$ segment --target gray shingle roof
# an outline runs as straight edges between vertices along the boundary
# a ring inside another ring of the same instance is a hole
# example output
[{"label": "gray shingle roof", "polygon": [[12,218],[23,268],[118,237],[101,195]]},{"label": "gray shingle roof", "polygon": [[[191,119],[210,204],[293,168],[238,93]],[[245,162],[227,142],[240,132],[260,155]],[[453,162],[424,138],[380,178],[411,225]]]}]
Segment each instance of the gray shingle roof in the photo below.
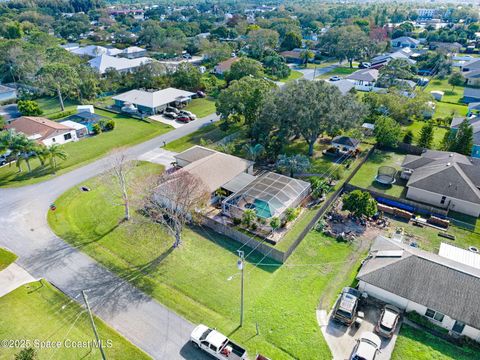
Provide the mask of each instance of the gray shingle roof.
[{"label": "gray shingle roof", "polygon": [[201,146],[194,146],[190,148],[176,155],[175,154],[175,158],[183,160],[189,162],[193,162],[199,160],[208,156],[214,153],[215,153],[215,151]]},{"label": "gray shingle roof", "polygon": [[400,257],[371,257],[363,265],[356,278],[404,298],[440,312],[452,318],[480,330],[480,270],[434,254],[379,236],[371,247],[371,255],[377,255],[379,250],[404,250]]},{"label": "gray shingle roof", "polygon": [[360,81],[364,81],[373,82],[377,80],[379,76],[379,71],[376,69],[362,69],[357,71],[356,71],[348,76],[347,75],[347,79],[355,80]]},{"label": "gray shingle roof", "polygon": [[469,98],[480,99],[480,89],[475,88],[465,87],[463,96]]},{"label": "gray shingle roof", "polygon": [[332,139],[332,143],[353,147],[357,146],[360,142],[360,140],[346,136],[338,136]]}]

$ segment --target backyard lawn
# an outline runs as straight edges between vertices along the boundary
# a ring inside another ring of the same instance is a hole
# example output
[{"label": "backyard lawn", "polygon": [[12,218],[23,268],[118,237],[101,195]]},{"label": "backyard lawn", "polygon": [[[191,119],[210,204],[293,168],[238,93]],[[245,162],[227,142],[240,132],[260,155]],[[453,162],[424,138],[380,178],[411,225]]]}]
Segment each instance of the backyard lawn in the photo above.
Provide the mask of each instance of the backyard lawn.
[{"label": "backyard lawn", "polygon": [[[24,285],[10,293],[0,298],[0,339],[15,339],[29,341],[34,348],[33,342],[37,340],[42,341],[61,342],[61,346],[57,349],[37,349],[38,360],[55,359],[61,360],[88,359],[97,359],[101,358],[100,351],[94,347],[81,348],[75,347],[67,348],[69,343],[64,341],[78,342],[95,341],[88,315],[75,301],[68,298],[44,280]],[[112,359],[150,359],[150,357],[132,344],[96,317],[95,322],[100,338],[105,342],[111,340],[111,346],[104,346],[106,357]],[[0,359],[12,359],[22,349],[5,347],[0,352]]]},{"label": "backyard lawn", "polygon": [[231,125],[228,131],[224,131],[220,128],[220,124],[221,123],[217,122],[203,127],[200,129],[190,134],[169,143],[165,146],[165,149],[176,152],[181,152],[195,145],[208,145],[219,141],[225,137],[236,132],[240,130],[240,126],[236,125]]},{"label": "backyard lawn", "polygon": [[442,102],[451,103],[460,103],[461,98],[463,97],[463,93],[464,87],[462,86],[456,86],[453,90],[451,85],[448,84],[448,79],[442,79],[444,80],[436,79],[432,79],[429,83],[425,88],[425,91],[429,93],[432,91],[443,91],[444,95],[442,98]]},{"label": "backyard lawn", "polygon": [[449,116],[457,117],[466,116],[468,109],[467,105],[448,103],[440,102],[436,102],[436,106],[434,115],[432,116],[435,118],[442,118],[451,117]]},{"label": "backyard lawn", "polygon": [[[60,105],[59,101],[57,97],[44,97],[33,100],[38,103],[43,112],[41,116],[48,117],[54,114],[58,113],[62,111]],[[76,106],[78,105],[78,102],[66,99],[64,101],[65,112],[66,111],[76,110]]]},{"label": "backyard lawn", "polygon": [[[445,134],[448,130],[448,129],[441,127],[436,126],[434,127],[432,149],[440,149],[440,146]],[[422,127],[424,126],[425,122],[421,121],[413,121],[409,126],[405,127],[405,130],[411,130],[414,135],[413,144],[417,144],[420,137]],[[437,103],[438,106],[442,103]]]},{"label": "backyard lawn", "polygon": [[1,248],[0,249],[0,271],[6,268],[7,267],[17,259],[17,256],[13,253],[5,249]]},{"label": "backyard lawn", "polygon": [[392,152],[384,152],[376,149],[366,162],[362,166],[349,183],[360,188],[369,189],[376,192],[398,197],[403,197],[406,190],[404,183],[397,175],[397,180],[394,184],[389,186],[378,183],[375,180],[379,167],[384,166],[390,166],[395,168],[399,171],[405,155]]},{"label": "backyard lawn", "polygon": [[[100,110],[96,110],[97,114],[113,119],[116,125],[113,131],[104,133],[75,142],[67,143],[63,147],[68,156],[64,162],[60,160],[56,174],[57,175],[64,173],[99,158],[103,156],[113,149],[119,147],[133,145],[147,140],[167,132],[172,129],[170,126],[157,122],[150,123],[116,114]],[[53,176],[51,168],[47,165],[42,168],[38,159],[31,160],[32,171],[27,173],[26,164],[22,165],[23,171],[19,173],[17,168],[14,164],[0,168],[0,187],[17,186],[21,186],[35,183],[50,179]]]},{"label": "backyard lawn", "polygon": [[408,359],[423,360],[470,360],[478,358],[478,351],[471,348],[457,346],[423,331],[418,330],[404,324],[397,339],[395,347],[392,356],[392,360],[404,360]]},{"label": "backyard lawn", "polygon": [[191,101],[185,109],[193,113],[198,117],[196,118],[202,118],[208,115],[215,113],[216,109],[215,105],[215,101],[212,100],[207,98],[196,98]]},{"label": "backyard lawn", "polygon": [[[202,227],[188,228],[183,232],[183,243],[178,249],[172,249],[173,238],[165,233],[161,226],[147,222],[136,212],[132,221],[118,225],[122,215],[122,209],[113,205],[104,194],[109,191],[98,181],[93,179],[86,183],[93,191],[81,192],[74,187],[56,200],[57,207],[56,216],[48,216],[49,223],[55,233],[73,245],[77,246],[101,263],[128,279],[145,292],[194,323],[202,322],[217,328],[248,348],[250,354],[261,352],[274,359],[324,359],[332,357],[322,336],[316,320],[315,310],[321,295],[336,279],[330,302],[345,283],[351,282],[351,273],[340,279],[336,276],[343,263],[354,253],[354,245],[337,242],[317,232],[311,232],[283,266],[244,246],[247,262],[245,279],[245,320],[243,328],[238,328],[240,279],[236,265],[238,257],[236,251],[241,245],[227,238]],[[150,163],[141,174],[159,170]],[[256,322],[260,333],[256,335]]]}]

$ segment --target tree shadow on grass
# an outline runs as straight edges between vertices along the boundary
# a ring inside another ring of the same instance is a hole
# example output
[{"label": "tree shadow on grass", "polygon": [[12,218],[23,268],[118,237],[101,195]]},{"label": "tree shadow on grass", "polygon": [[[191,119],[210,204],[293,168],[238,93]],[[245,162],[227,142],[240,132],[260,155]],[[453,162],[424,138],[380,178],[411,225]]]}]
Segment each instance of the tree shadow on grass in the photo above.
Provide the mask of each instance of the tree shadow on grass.
[{"label": "tree shadow on grass", "polygon": [[[54,175],[53,170],[48,166],[38,166],[29,172],[26,169],[21,172],[17,172],[8,176],[4,177],[0,179],[0,186],[6,185],[6,184],[14,182],[20,182],[49,175]],[[57,171],[62,168],[58,166]]]}]

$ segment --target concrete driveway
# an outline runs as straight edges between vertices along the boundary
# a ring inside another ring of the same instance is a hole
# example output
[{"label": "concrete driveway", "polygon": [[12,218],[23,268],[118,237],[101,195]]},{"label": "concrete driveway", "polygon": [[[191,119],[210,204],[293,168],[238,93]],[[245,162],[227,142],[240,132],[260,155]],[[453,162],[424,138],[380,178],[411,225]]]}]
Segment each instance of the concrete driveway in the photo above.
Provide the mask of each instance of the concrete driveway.
[{"label": "concrete driveway", "polygon": [[[322,333],[332,353],[334,360],[344,360],[349,359],[356,344],[357,340],[363,332],[373,332],[381,313],[381,307],[374,305],[360,305],[359,310],[365,312],[365,319],[359,328],[352,326],[349,328],[333,320],[331,316],[332,312],[328,314],[321,310],[317,311],[317,319],[321,328]],[[386,339],[381,337],[382,341],[380,352],[376,356],[375,360],[389,360],[393,351],[398,333],[401,325],[400,323],[391,339]]]},{"label": "concrete driveway", "polygon": [[179,128],[185,125],[186,125],[186,123],[177,121],[172,119],[167,118],[162,115],[152,115],[154,116],[150,116],[149,119],[163,123],[171,126],[175,128]]},{"label": "concrete driveway", "polygon": [[151,162],[162,165],[167,169],[171,168],[173,162],[176,162],[174,157],[177,153],[166,150],[162,148],[158,148],[147,152],[139,156],[138,160]]},{"label": "concrete driveway", "polygon": [[5,295],[23,285],[32,282],[37,280],[32,276],[25,270],[16,263],[12,263],[6,268],[0,272],[0,297]]}]

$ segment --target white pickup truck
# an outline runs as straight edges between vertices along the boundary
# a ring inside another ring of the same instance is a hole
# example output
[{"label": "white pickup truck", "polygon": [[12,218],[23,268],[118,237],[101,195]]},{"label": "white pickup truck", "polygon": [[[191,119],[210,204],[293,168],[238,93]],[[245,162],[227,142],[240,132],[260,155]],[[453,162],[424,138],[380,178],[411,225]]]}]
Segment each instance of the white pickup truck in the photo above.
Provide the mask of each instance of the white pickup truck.
[{"label": "white pickup truck", "polygon": [[247,351],[238,345],[229,340],[227,337],[219,332],[204,325],[200,324],[192,331],[190,339],[193,344],[217,359],[222,360],[243,360],[247,359]]}]

